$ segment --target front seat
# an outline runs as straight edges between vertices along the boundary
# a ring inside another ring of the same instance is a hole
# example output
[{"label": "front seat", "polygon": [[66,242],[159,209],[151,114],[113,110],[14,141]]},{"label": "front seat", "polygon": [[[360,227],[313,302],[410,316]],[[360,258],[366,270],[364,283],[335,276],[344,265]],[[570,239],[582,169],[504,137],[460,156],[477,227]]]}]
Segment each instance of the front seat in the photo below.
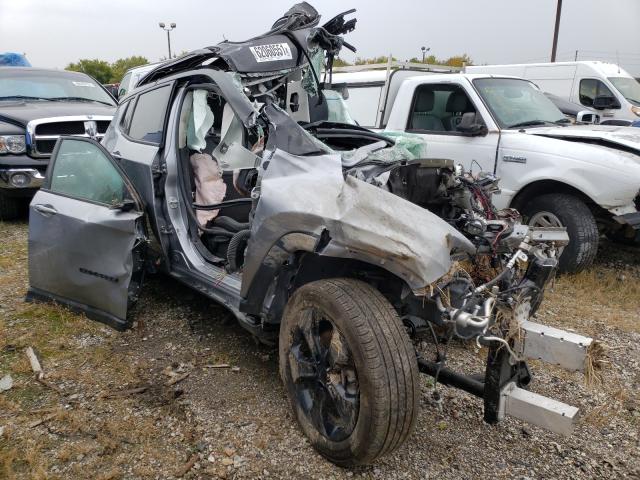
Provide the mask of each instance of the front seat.
[{"label": "front seat", "polygon": [[465,92],[461,90],[455,90],[449,96],[446,106],[446,111],[449,115],[442,120],[447,131],[456,131],[464,113],[475,112],[473,105],[469,101]]},{"label": "front seat", "polygon": [[434,91],[423,89],[418,92],[412,116],[412,129],[417,130],[440,131],[445,131],[442,121],[439,118],[431,113],[434,106]]}]

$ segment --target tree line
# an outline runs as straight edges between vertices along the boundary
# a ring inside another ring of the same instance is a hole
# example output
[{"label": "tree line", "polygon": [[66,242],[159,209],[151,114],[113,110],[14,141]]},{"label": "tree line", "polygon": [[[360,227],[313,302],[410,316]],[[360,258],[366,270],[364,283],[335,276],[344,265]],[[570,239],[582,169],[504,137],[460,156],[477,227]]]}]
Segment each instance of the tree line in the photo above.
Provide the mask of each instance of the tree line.
[{"label": "tree line", "polygon": [[133,56],[119,59],[112,63],[103,60],[95,59],[81,59],[75,63],[69,63],[65,68],[65,70],[80,72],[90,75],[102,84],[119,83],[128,69],[138,66],[144,65],[149,63],[148,59],[143,56]]},{"label": "tree line", "polygon": [[[405,61],[415,63],[422,63],[432,65],[439,65],[457,67],[461,68],[461,67],[473,64],[473,61],[468,54],[464,53],[464,54],[454,56],[444,59],[439,59],[434,55],[430,55],[425,57],[424,61],[416,57],[413,57]],[[334,67],[342,66],[361,65],[385,63],[388,63],[388,56],[379,56],[377,57],[365,58],[357,57],[353,63],[348,62],[338,57],[334,62]],[[398,61],[398,58],[392,56],[392,61]]]},{"label": "tree line", "polygon": [[[134,67],[144,65],[149,63],[148,59],[143,56],[133,56],[119,59],[112,63],[103,60],[95,59],[81,59],[75,63],[70,63],[64,68],[67,70],[81,72],[85,73],[93,77],[99,82],[103,84],[116,83],[120,82],[127,70]],[[464,54],[450,57],[445,59],[439,59],[432,55],[425,57],[424,62],[416,57],[406,60],[415,63],[422,63],[434,65],[442,65],[456,67],[462,67],[466,65],[472,65],[473,61],[465,52]],[[357,57],[353,64],[346,61],[338,57],[334,62],[334,66],[338,66],[363,65],[381,63],[387,63],[389,57],[385,56],[379,56],[368,58]],[[393,62],[398,58],[392,57]]]}]

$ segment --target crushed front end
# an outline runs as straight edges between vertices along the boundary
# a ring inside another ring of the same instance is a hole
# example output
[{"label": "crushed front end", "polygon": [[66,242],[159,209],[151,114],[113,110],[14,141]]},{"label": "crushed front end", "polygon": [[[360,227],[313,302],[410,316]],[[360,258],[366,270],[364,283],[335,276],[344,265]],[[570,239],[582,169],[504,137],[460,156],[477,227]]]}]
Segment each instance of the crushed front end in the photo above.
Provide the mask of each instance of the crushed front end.
[{"label": "crushed front end", "polygon": [[[584,371],[594,359],[588,354],[595,342],[589,338],[543,325],[531,320],[543,300],[544,292],[555,276],[559,255],[570,240],[564,228],[536,228],[523,224],[518,212],[512,209],[496,210],[491,203],[491,195],[498,190],[498,179],[491,174],[472,175],[464,172],[450,160],[425,159],[425,146],[419,138],[398,136],[394,145],[371,145],[343,153],[346,158],[345,176],[353,176],[403,198],[432,212],[462,233],[475,247],[473,254],[452,251],[451,268],[446,274],[420,291],[404,291],[396,306],[411,337],[418,341],[428,339],[435,345],[436,355],[417,354],[420,371],[434,377],[436,382],[459,388],[484,400],[484,419],[494,424],[508,414],[559,433],[570,434],[578,412],[576,408],[524,389],[532,380],[526,358],[541,360],[572,371]],[[486,370],[480,375],[461,374],[447,367],[446,346],[455,340],[474,343],[487,349]]]}]

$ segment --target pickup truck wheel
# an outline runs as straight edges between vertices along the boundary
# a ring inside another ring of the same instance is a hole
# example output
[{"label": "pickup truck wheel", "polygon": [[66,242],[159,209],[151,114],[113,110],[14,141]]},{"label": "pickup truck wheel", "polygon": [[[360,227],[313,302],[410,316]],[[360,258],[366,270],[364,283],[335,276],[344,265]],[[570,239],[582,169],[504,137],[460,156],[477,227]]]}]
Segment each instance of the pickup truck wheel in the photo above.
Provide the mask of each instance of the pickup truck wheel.
[{"label": "pickup truck wheel", "polygon": [[299,288],[288,301],[281,323],[279,341],[279,359],[280,373],[299,424],[313,446],[324,456],[342,467],[370,463],[400,446],[412,432],[419,408],[419,384],[416,354],[395,310],[379,291],[362,281],[339,278],[312,282]]},{"label": "pickup truck wheel", "polygon": [[18,199],[6,196],[0,193],[0,220],[12,220],[18,217],[20,213],[21,202]]},{"label": "pickup truck wheel", "polygon": [[550,227],[565,226],[570,239],[569,244],[562,250],[559,261],[559,271],[566,273],[576,273],[590,266],[594,261],[598,248],[599,234],[595,218],[585,203],[575,196],[567,194],[546,194],[531,200],[521,211],[531,226]]}]

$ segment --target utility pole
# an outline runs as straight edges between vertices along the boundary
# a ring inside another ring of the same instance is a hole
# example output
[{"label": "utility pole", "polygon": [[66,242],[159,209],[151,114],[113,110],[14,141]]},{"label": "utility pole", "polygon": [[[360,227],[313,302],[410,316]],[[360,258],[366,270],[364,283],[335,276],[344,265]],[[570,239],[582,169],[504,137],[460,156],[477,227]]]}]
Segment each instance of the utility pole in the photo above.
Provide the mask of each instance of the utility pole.
[{"label": "utility pole", "polygon": [[171,50],[170,37],[170,32],[176,27],[176,23],[171,23],[167,26],[164,22],[160,22],[158,26],[167,32],[168,52],[168,59],[172,58]]},{"label": "utility pole", "polygon": [[575,53],[574,61],[577,61],[578,59],[578,50],[576,50]]},{"label": "utility pole", "polygon": [[552,63],[556,61],[557,44],[559,31],[560,22],[562,6],[562,0],[557,0],[557,7],[555,24],[553,41],[551,57],[551,61]]}]

